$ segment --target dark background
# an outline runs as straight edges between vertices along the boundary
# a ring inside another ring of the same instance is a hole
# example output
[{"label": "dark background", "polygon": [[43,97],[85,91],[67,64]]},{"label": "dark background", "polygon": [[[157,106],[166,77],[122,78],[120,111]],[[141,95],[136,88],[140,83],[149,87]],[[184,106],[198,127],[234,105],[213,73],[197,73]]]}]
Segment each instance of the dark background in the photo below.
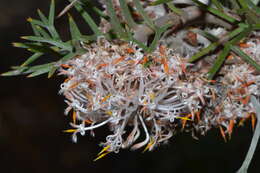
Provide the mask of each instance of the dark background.
[{"label": "dark background", "polygon": [[[252,135],[253,135],[251,127],[248,121],[244,127],[235,128],[232,139],[226,143],[222,139],[218,129],[211,130],[206,136],[199,136],[200,140],[194,140],[189,133],[185,133],[179,134],[171,139],[169,144],[161,146],[152,152],[147,152],[143,154],[141,151],[135,151],[121,150],[119,154],[111,154],[94,163],[93,160],[101,149],[98,144],[110,132],[105,128],[96,131],[96,139],[89,136],[80,137],[77,144],[72,143],[71,138],[69,134],[64,134],[62,130],[69,128],[69,118],[63,115],[65,107],[62,96],[58,95],[59,87],[63,79],[62,77],[56,77],[49,79],[45,76],[33,78],[27,78],[23,76],[16,77],[0,77],[0,168],[1,172],[9,173],[13,172],[40,173],[54,173],[58,172],[67,173],[82,171],[87,172],[109,172],[113,173],[130,172],[147,172],[174,173],[199,172],[201,173],[234,172],[240,167],[249,147]],[[10,43],[20,41],[19,36],[30,35],[32,32],[30,26],[26,21],[29,16],[36,17],[36,9],[39,8],[47,14],[50,0],[41,1],[31,0],[0,0],[0,73],[8,71],[10,66],[21,64],[29,54],[25,50],[12,47]],[[249,169],[249,173],[259,172],[260,168],[260,154],[258,145],[257,151]],[[66,17],[57,20],[59,30],[65,39],[67,30]],[[61,11],[65,5],[64,0],[57,0],[57,11]],[[54,57],[46,57],[46,61],[50,60]]]}]

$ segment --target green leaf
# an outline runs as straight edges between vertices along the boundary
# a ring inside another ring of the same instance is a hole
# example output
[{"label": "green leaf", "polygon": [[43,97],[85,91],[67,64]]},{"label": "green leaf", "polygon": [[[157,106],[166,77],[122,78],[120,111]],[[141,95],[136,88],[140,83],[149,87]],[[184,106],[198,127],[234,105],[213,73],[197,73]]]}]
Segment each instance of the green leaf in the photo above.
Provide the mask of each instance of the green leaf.
[{"label": "green leaf", "polygon": [[34,72],[38,70],[45,69],[45,68],[53,66],[55,63],[56,62],[52,62],[50,63],[49,63],[38,65],[33,66],[29,67],[27,71],[25,72],[29,73]]},{"label": "green leaf", "polygon": [[71,35],[71,36],[73,40],[81,40],[79,39],[83,36],[82,35],[73,18],[70,14],[68,18],[69,18],[70,31]]},{"label": "green leaf", "polygon": [[167,24],[169,25],[166,25],[163,27],[157,30],[156,31],[154,38],[150,46],[147,51],[147,52],[151,52],[155,50],[161,37],[161,36],[163,33],[164,32],[171,26],[171,24]]},{"label": "green leaf", "polygon": [[169,2],[168,4],[167,2],[167,6],[175,13],[179,15],[182,15],[183,13],[184,12],[180,9],[176,7],[175,6],[173,3]]},{"label": "green leaf", "polygon": [[188,61],[191,63],[196,61],[201,58],[205,55],[209,53],[217,48],[219,44],[218,42],[213,42],[215,43],[211,43],[208,47],[202,49],[197,53],[191,57]]},{"label": "green leaf", "polygon": [[22,74],[28,67],[23,67],[10,71],[6,72],[1,74],[1,76],[14,76]]},{"label": "green leaf", "polygon": [[92,2],[93,1],[86,0],[88,1],[84,2],[85,3],[87,7],[89,7],[99,16],[107,20],[109,20],[109,16],[108,16],[104,13],[105,12],[95,6]]},{"label": "green leaf", "polygon": [[166,3],[173,1],[171,0],[157,0],[155,1],[150,3],[150,5],[154,6]]},{"label": "green leaf", "polygon": [[207,9],[208,11],[220,17],[221,18],[226,20],[232,23],[238,22],[238,20],[228,15],[221,11],[219,11],[219,10],[212,7],[209,7],[208,5]]},{"label": "green leaf", "polygon": [[252,31],[252,27],[247,27],[245,28],[238,28],[237,31],[239,31],[239,32],[236,37],[235,36],[232,40],[228,41],[231,42],[229,43],[233,45],[237,43],[242,39],[246,37],[247,37],[248,34]]},{"label": "green leaf", "polygon": [[224,48],[217,58],[213,66],[210,70],[208,74],[208,78],[210,79],[214,79],[213,78],[217,72],[221,67],[225,60],[225,59],[229,53],[233,45],[237,43],[242,39],[246,37],[249,32],[250,34],[251,28],[252,27],[243,28],[241,25],[241,28],[239,28],[230,33],[229,36],[231,35],[232,36],[235,34],[233,33],[239,34],[231,40],[224,44]]},{"label": "green leaf", "polygon": [[46,16],[42,13],[40,9],[37,10],[39,16],[43,23],[47,26],[49,25],[49,22]]},{"label": "green leaf", "polygon": [[55,13],[55,1],[53,0],[51,0],[51,3],[49,12],[49,16],[48,20],[49,22],[48,21],[49,25],[54,25]]},{"label": "green leaf", "polygon": [[29,65],[30,64],[43,55],[43,53],[35,53],[27,59],[21,66],[23,67]]},{"label": "green leaf", "polygon": [[245,0],[238,0],[238,1],[241,6],[243,10],[248,10],[249,9],[248,5]]},{"label": "green leaf", "polygon": [[[231,32],[226,36],[222,37],[222,38],[215,42],[210,44],[208,47],[204,48],[194,55],[189,59],[189,62],[194,62],[201,58],[205,55],[215,50],[220,44],[224,44],[229,40],[238,35],[238,37],[237,37],[230,42],[230,44],[234,44],[240,40],[245,37],[245,35],[249,32],[250,28],[248,25],[241,23],[243,24],[239,24],[239,27]],[[243,32],[245,33],[242,33]]]},{"label": "green leaf", "polygon": [[217,57],[217,58],[213,66],[208,73],[208,79],[210,79],[211,80],[219,70],[223,64],[226,58],[230,51],[230,46],[228,43],[221,52]]},{"label": "green leaf", "polygon": [[252,25],[252,30],[260,30],[260,23]]},{"label": "green leaf", "polygon": [[125,32],[117,16],[116,15],[115,9],[113,7],[112,0],[107,0],[106,2],[108,13],[109,17],[110,15],[110,20],[112,27],[117,34],[122,38],[125,38],[126,37]]},{"label": "green leaf", "polygon": [[255,4],[250,1],[252,0],[239,0],[239,2],[242,7],[241,11],[243,12],[241,13],[244,13],[247,22],[253,24],[258,23],[260,22],[259,18],[260,12],[260,8],[255,5]]},{"label": "green leaf", "polygon": [[135,43],[146,52],[148,51],[148,47],[143,43],[135,39],[132,34],[126,26],[126,32],[128,36],[129,42],[134,42]]},{"label": "green leaf", "polygon": [[59,41],[52,39],[48,39],[40,37],[34,36],[25,36],[20,38],[33,41],[36,41],[50,44],[58,47],[65,50],[72,51],[73,48],[72,47],[70,44]]},{"label": "green leaf", "polygon": [[240,7],[237,1],[237,0],[233,1],[230,1],[231,5],[231,8],[237,11],[238,9],[239,11]]},{"label": "green leaf", "polygon": [[31,23],[35,25],[38,25],[47,29],[48,27],[48,25],[43,23],[42,21],[36,19],[28,18],[27,21],[29,21]]},{"label": "green leaf", "polygon": [[256,5],[258,4],[254,4],[251,0],[246,0],[246,1],[248,5],[248,6],[252,8],[252,10],[255,10],[253,11],[259,15],[260,15],[260,8]]},{"label": "green leaf", "polygon": [[88,42],[87,43],[91,41],[96,41],[96,37],[97,39],[96,35],[82,35],[82,36],[79,40],[84,42]]},{"label": "green leaf", "polygon": [[138,1],[140,0],[133,0],[134,3],[138,13],[140,13],[143,18],[144,22],[151,28],[155,31],[156,29],[156,27],[153,22],[146,13],[143,8],[140,2]]},{"label": "green leaf", "polygon": [[50,11],[50,15],[52,15],[48,18],[53,21],[49,21],[47,17],[42,13],[40,9],[37,10],[39,16],[42,21],[43,22],[37,22],[36,20],[32,20],[32,22],[41,26],[47,28],[50,33],[54,39],[60,40],[60,37],[53,24],[54,24],[54,16],[52,16],[54,12],[55,8],[53,3],[51,3]]},{"label": "green leaf", "polygon": [[201,35],[209,40],[213,42],[215,42],[219,40],[219,38],[210,33],[206,31],[204,31],[200,29],[193,29],[192,31],[200,35]]},{"label": "green leaf", "polygon": [[54,26],[50,25],[52,26],[50,26],[47,28],[48,30],[51,34],[53,38],[53,39],[58,40],[62,41],[61,40],[61,39],[59,35]]},{"label": "green leaf", "polygon": [[53,75],[60,66],[59,64],[65,63],[67,61],[72,58],[76,56],[76,53],[70,53],[66,55],[53,65],[53,66],[50,70],[48,74],[48,78],[52,77]]},{"label": "green leaf", "polygon": [[48,78],[50,78],[54,75],[56,71],[59,67],[58,66],[54,66],[49,70],[48,74]]},{"label": "green leaf", "polygon": [[223,11],[223,7],[221,3],[217,0],[212,0],[212,2],[219,10]]},{"label": "green leaf", "polygon": [[70,53],[68,54],[67,54],[57,62],[61,63],[64,63],[68,60],[76,56],[76,53]]},{"label": "green leaf", "polygon": [[87,12],[87,11],[83,9],[83,8],[79,3],[75,3],[74,5],[76,9],[81,15],[83,18],[87,23],[95,34],[95,35],[100,36],[104,34],[99,30],[99,29],[95,22],[94,21]]},{"label": "green leaf", "polygon": [[30,17],[26,20],[30,23],[30,24],[32,28],[34,35],[39,36],[41,36],[37,28],[35,28],[39,25],[36,25],[30,21],[34,20]]},{"label": "green leaf", "polygon": [[235,46],[231,46],[231,50],[240,57],[246,62],[253,66],[254,67],[259,71],[260,71],[260,65],[256,62],[250,57],[239,48],[240,47]]},{"label": "green leaf", "polygon": [[51,2],[49,13],[48,22],[48,28],[47,28],[51,34],[53,38],[54,39],[61,40],[61,39],[58,33],[55,28],[54,24],[55,14],[55,1],[53,0]]},{"label": "green leaf", "polygon": [[136,26],[136,24],[132,17],[131,13],[130,13],[129,9],[125,0],[119,0],[121,8],[122,8],[122,12],[128,25],[130,26],[128,27],[135,28]]},{"label": "green leaf", "polygon": [[43,68],[34,72],[27,76],[29,78],[35,77],[49,72],[51,69],[51,67],[45,67],[47,68]]},{"label": "green leaf", "polygon": [[239,21],[238,20],[226,14],[222,11],[218,9],[214,8],[210,6],[208,6],[204,4],[197,0],[191,0],[200,5],[200,7],[212,13],[221,18],[230,22],[230,23],[234,23]]},{"label": "green leaf", "polygon": [[[51,39],[51,37],[44,29],[39,26],[34,27],[36,28],[36,29],[40,35],[41,36],[48,39]],[[37,35],[36,34],[36,36],[37,36]]]},{"label": "green leaf", "polygon": [[28,50],[29,51],[36,53],[49,53],[56,56],[58,56],[61,54],[59,53],[60,49],[59,48],[54,46],[50,47],[51,46],[44,45],[40,43],[13,43],[13,44],[15,47],[24,48]]},{"label": "green leaf", "polygon": [[34,66],[30,67],[29,68],[26,72],[25,70],[25,74],[28,73],[32,73],[26,77],[33,77],[49,72],[55,63],[51,62],[53,63],[50,63],[39,65]]}]

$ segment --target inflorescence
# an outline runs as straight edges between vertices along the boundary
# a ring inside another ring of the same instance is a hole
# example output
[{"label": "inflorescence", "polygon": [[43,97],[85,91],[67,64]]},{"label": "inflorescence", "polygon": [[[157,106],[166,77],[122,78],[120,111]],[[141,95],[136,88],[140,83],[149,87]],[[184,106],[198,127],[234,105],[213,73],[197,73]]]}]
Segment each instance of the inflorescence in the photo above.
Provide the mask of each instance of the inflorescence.
[{"label": "inflorescence", "polygon": [[[97,42],[84,46],[86,53],[70,60],[65,64],[61,64],[60,74],[68,77],[61,86],[60,93],[66,97],[66,102],[68,106],[65,112],[66,116],[72,110],[73,121],[70,125],[74,128],[65,131],[73,133],[72,138],[74,142],[77,142],[78,134],[85,135],[88,130],[93,135],[95,129],[107,124],[112,134],[107,136],[105,142],[100,144],[105,148],[100,154],[100,157],[110,152],[118,153],[121,148],[138,149],[142,147],[150,151],[162,143],[166,142],[177,132],[183,130],[192,132],[193,136],[196,134],[204,134],[213,127],[219,128],[222,136],[226,141],[226,135],[231,136],[232,131],[235,124],[242,124],[247,118],[251,118],[254,127],[255,121],[255,111],[249,101],[250,95],[254,95],[260,99],[260,74],[233,54],[228,58],[232,59],[236,59],[237,64],[231,63],[224,66],[216,80],[207,80],[205,69],[207,69],[206,65],[191,64],[187,62],[187,58],[179,55],[173,49],[169,48],[162,43],[156,50],[151,53],[145,53],[133,43],[127,43],[120,41],[108,41],[103,38],[99,38]],[[244,51],[252,55],[255,61],[259,62],[259,41],[259,39],[246,42],[248,46],[244,46]]]}]

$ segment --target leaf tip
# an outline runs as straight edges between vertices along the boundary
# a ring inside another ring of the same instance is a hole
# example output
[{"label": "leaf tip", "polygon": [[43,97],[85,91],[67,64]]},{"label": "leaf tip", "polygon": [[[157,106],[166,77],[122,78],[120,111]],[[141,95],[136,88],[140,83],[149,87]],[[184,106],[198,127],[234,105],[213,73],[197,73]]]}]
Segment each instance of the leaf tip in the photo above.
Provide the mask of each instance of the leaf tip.
[{"label": "leaf tip", "polygon": [[26,78],[30,78],[34,76],[31,74],[29,75],[27,75]]},{"label": "leaf tip", "polygon": [[24,63],[19,66],[21,67],[25,67],[27,65]]},{"label": "leaf tip", "polygon": [[26,19],[28,22],[32,22],[34,20],[30,17],[29,17]]},{"label": "leaf tip", "polygon": [[24,39],[28,39],[28,36],[22,36],[19,38]]},{"label": "leaf tip", "polygon": [[16,42],[12,42],[14,43],[11,43],[13,47],[20,47],[20,43]]},{"label": "leaf tip", "polygon": [[5,73],[0,73],[0,76],[8,76],[7,72],[3,72]]},{"label": "leaf tip", "polygon": [[72,17],[73,16],[69,13],[67,13],[68,17],[70,21],[73,20]]}]

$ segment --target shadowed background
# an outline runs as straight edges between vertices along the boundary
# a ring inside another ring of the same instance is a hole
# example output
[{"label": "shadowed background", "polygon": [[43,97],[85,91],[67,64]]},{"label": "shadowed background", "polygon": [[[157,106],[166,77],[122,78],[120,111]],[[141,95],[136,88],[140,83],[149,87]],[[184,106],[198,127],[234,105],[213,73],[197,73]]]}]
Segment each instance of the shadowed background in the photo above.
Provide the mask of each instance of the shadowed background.
[{"label": "shadowed background", "polygon": [[[93,138],[88,135],[84,137],[80,136],[77,144],[72,143],[71,138],[69,134],[64,134],[62,130],[69,128],[69,117],[64,116],[63,112],[66,106],[62,96],[58,95],[59,86],[63,79],[61,76],[49,79],[45,76],[33,78],[27,78],[23,76],[16,77],[0,77],[0,155],[1,171],[6,173],[17,172],[35,173],[74,172],[82,171],[87,172],[109,172],[114,173],[129,172],[149,172],[172,173],[201,172],[199,173],[235,172],[240,167],[248,149],[253,133],[249,122],[246,123],[244,127],[236,128],[233,133],[232,139],[226,143],[222,139],[218,129],[212,130],[205,136],[199,136],[199,140],[194,140],[189,133],[178,134],[169,141],[169,144],[161,146],[154,151],[142,154],[142,151],[135,151],[121,150],[119,154],[111,154],[94,163],[93,160],[101,149],[98,145],[110,131],[105,127],[94,132],[97,137]],[[19,0],[1,0],[0,11],[0,50],[1,54],[0,69],[0,73],[8,71],[10,66],[21,64],[30,54],[24,50],[12,47],[10,43],[22,41],[18,37],[32,34],[30,26],[26,20],[29,16],[36,17],[36,9],[39,8],[46,14],[48,11],[49,1]],[[67,37],[68,29],[66,17],[65,16],[57,20],[57,26],[64,39]],[[259,160],[260,158],[259,145],[256,154],[250,166],[249,173],[259,172],[260,168]],[[61,11],[65,5],[64,0],[57,0],[57,11]],[[54,57],[47,57],[39,62],[46,62]],[[88,27],[83,25],[82,30],[88,32]]]}]

